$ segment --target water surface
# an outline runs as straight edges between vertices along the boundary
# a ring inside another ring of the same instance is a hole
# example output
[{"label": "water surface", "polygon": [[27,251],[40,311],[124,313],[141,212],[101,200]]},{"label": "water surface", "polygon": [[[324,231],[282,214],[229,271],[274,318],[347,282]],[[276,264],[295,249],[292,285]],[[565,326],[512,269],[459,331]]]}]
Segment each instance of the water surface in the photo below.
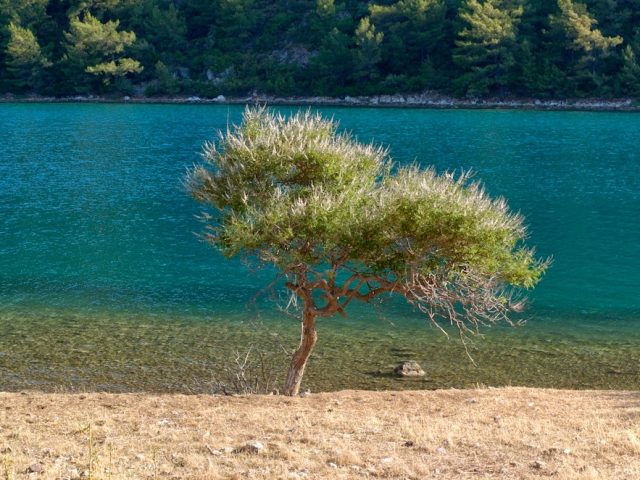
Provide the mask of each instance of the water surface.
[{"label": "water surface", "polygon": [[[174,391],[208,391],[230,353],[256,342],[296,344],[296,321],[278,311],[268,297],[254,298],[272,277],[270,271],[250,272],[237,262],[225,260],[196,238],[198,206],[185,193],[180,181],[187,167],[198,161],[201,144],[241,116],[242,107],[171,105],[4,104],[0,106],[0,390],[25,388]],[[306,379],[313,390],[341,388],[431,388],[505,384],[586,388],[640,388],[640,200],[640,115],[629,113],[367,109],[319,109],[364,140],[386,144],[397,161],[433,165],[439,170],[472,169],[491,194],[505,196],[511,207],[526,217],[532,243],[541,256],[553,255],[554,265],[531,297],[525,328],[493,328],[469,347],[477,367],[454,338],[449,340],[397,300],[375,308],[354,308],[349,318],[321,321],[319,346]],[[429,373],[425,379],[409,382],[396,380],[386,375],[395,362],[409,358],[419,360]]]}]

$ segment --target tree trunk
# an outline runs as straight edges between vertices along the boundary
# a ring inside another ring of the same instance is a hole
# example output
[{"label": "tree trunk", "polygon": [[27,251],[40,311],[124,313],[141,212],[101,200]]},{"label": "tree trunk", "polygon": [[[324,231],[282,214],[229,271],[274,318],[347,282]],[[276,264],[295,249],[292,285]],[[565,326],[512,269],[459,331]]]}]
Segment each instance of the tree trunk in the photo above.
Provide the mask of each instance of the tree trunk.
[{"label": "tree trunk", "polygon": [[290,364],[284,388],[284,394],[290,396],[298,395],[306,364],[310,356],[317,339],[316,324],[316,317],[309,309],[305,307],[303,315],[303,319],[301,327],[301,338],[299,347],[293,356]]}]

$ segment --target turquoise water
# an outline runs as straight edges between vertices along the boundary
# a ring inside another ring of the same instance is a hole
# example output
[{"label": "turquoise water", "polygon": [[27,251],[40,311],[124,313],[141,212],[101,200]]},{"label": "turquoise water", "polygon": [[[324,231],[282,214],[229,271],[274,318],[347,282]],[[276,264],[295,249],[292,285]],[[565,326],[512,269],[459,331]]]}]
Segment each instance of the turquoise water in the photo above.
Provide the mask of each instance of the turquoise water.
[{"label": "turquoise water", "polygon": [[[186,194],[180,182],[186,168],[199,160],[200,145],[229,123],[239,121],[242,107],[170,105],[4,104],[0,106],[0,390],[23,388],[179,391],[206,391],[230,351],[276,335],[290,347],[296,343],[296,322],[280,313],[265,296],[254,299],[271,276],[269,271],[250,272],[237,262],[227,261],[196,239],[198,206]],[[472,169],[492,194],[505,196],[512,208],[526,217],[532,243],[541,256],[553,255],[553,267],[532,295],[525,328],[493,328],[470,348],[477,365],[473,366],[456,340],[448,340],[397,300],[373,309],[355,308],[348,320],[332,319],[321,326],[319,347],[309,370],[308,383],[314,389],[348,388],[426,388],[513,384],[589,388],[640,388],[640,115],[623,113],[366,109],[319,109],[364,140],[388,145],[396,161],[434,165],[439,170]],[[386,375],[394,362],[411,357],[425,364],[430,375],[417,382],[399,382]]]}]

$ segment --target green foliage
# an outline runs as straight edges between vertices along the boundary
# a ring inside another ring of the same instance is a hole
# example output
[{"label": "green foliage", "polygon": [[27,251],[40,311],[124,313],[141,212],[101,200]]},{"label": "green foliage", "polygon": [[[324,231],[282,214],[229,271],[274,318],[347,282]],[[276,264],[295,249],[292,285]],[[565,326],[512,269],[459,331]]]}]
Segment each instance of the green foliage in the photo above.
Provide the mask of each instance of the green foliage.
[{"label": "green foliage", "polygon": [[71,19],[69,31],[65,33],[66,45],[66,53],[63,59],[68,75],[73,78],[82,78],[82,82],[78,82],[77,91],[85,91],[87,87],[100,88],[91,80],[90,76],[99,77],[103,86],[108,86],[114,79],[131,74],[139,73],[143,68],[138,61],[124,56],[125,49],[131,46],[136,40],[135,32],[118,31],[119,21],[108,21],[104,23],[89,13],[85,13],[82,19],[76,17]]},{"label": "green foliage", "polygon": [[38,90],[41,88],[45,71],[51,64],[42,52],[35,36],[29,29],[20,27],[11,23],[8,28],[10,38],[6,49],[7,61],[7,73],[13,84],[16,92]]},{"label": "green foliage", "polygon": [[[445,41],[447,24],[446,17],[446,4],[441,0],[401,0],[396,3],[389,5],[379,5],[375,4],[370,6],[370,16],[377,29],[384,33],[385,44],[382,50],[384,70],[393,75],[407,75],[424,77],[421,71],[427,62],[445,65],[448,61],[441,43]],[[395,89],[396,92],[403,89]],[[430,78],[425,79],[428,83]]]},{"label": "green foliage", "polygon": [[155,64],[155,78],[157,79],[154,85],[150,85],[147,89],[147,95],[153,96],[154,95],[174,95],[180,92],[180,85],[179,83],[170,72],[166,65],[163,62],[159,61]]},{"label": "green foliage", "polygon": [[598,22],[587,10],[586,5],[570,0],[558,0],[559,13],[551,17],[551,24],[561,29],[565,39],[568,56],[567,69],[570,77],[574,84],[573,94],[585,94],[595,89],[602,90],[606,81],[605,74],[601,68],[604,60],[612,53],[613,49],[623,42],[622,36],[606,36],[596,27]]},{"label": "green foliage", "polygon": [[465,71],[455,83],[459,92],[467,95],[480,96],[495,92],[504,93],[515,65],[515,52],[517,44],[518,27],[523,11],[522,6],[510,6],[503,0],[467,0],[461,9],[459,15],[465,26],[459,33],[453,59]]},{"label": "green foliage", "polygon": [[[551,97],[584,95],[605,97],[622,96],[639,90],[633,66],[638,50],[635,40],[640,19],[640,3],[621,0],[497,0],[383,0],[367,3],[344,0],[291,0],[285,3],[259,0],[0,0],[0,92],[46,91],[51,94],[98,93],[131,89],[134,83],[152,93],[172,94],[248,94],[255,91],[283,95],[353,95],[407,93],[435,90],[445,94],[480,96],[509,95]],[[160,61],[173,78],[168,82],[162,68],[155,68]],[[15,32],[15,28],[27,29],[31,34]]]},{"label": "green foliage", "polygon": [[[496,302],[506,286],[530,288],[536,284],[547,265],[522,244],[526,235],[521,216],[510,213],[503,199],[490,199],[478,183],[470,182],[466,175],[437,175],[434,170],[395,166],[385,149],[369,145],[363,145],[346,133],[338,133],[336,124],[308,112],[286,118],[261,109],[245,111],[243,124],[219,136],[217,144],[206,144],[204,155],[210,166],[197,167],[189,176],[189,187],[196,199],[212,207],[216,212],[209,220],[205,237],[228,257],[239,256],[275,265],[286,276],[313,278],[318,282],[333,282],[350,275],[371,279],[363,295],[388,285],[411,302],[422,305],[423,281],[446,282],[436,288],[465,290],[453,302],[463,305],[481,288]],[[434,308],[435,296],[425,308]],[[451,294],[437,291],[438,298]]]},{"label": "green foliage", "polygon": [[636,52],[631,45],[626,45],[623,56],[624,62],[624,66],[622,72],[621,79],[625,88],[625,93],[636,97],[640,97],[640,64],[638,60]]}]

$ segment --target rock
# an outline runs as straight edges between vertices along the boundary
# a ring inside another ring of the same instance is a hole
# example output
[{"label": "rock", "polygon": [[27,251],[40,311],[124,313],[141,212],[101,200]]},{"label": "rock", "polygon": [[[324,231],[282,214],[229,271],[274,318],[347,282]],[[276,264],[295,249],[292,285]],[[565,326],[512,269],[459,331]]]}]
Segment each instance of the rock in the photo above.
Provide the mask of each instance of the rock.
[{"label": "rock", "polygon": [[405,377],[420,377],[425,375],[425,373],[421,366],[415,361],[404,361],[397,365],[394,369],[394,374],[398,376]]},{"label": "rock", "polygon": [[299,396],[303,398],[310,395],[311,394],[311,390],[309,389],[305,389],[305,390],[299,393]]},{"label": "rock", "polygon": [[79,480],[80,478],[80,474],[76,467],[69,469],[68,473],[69,475],[69,479],[72,480]]},{"label": "rock", "polygon": [[130,96],[124,96],[123,99],[125,102],[130,100],[131,99]]},{"label": "rock", "polygon": [[226,97],[223,95],[218,95],[214,100],[218,102],[224,102],[226,101]]},{"label": "rock", "polygon": [[33,463],[27,468],[27,472],[25,473],[39,473],[43,471],[44,470],[42,464],[38,463]]},{"label": "rock", "polygon": [[256,440],[252,440],[247,442],[244,446],[235,449],[235,453],[246,453],[259,454],[265,450],[265,446],[260,442]]},{"label": "rock", "polygon": [[415,442],[410,440],[408,441],[407,441],[402,445],[405,447],[411,447],[415,446]]},{"label": "rock", "polygon": [[444,455],[448,452],[447,451],[444,447],[438,447],[436,451],[438,451],[436,452],[442,455]]},{"label": "rock", "polygon": [[329,468],[336,469],[338,468],[337,464],[333,462],[330,462],[327,464]]}]

